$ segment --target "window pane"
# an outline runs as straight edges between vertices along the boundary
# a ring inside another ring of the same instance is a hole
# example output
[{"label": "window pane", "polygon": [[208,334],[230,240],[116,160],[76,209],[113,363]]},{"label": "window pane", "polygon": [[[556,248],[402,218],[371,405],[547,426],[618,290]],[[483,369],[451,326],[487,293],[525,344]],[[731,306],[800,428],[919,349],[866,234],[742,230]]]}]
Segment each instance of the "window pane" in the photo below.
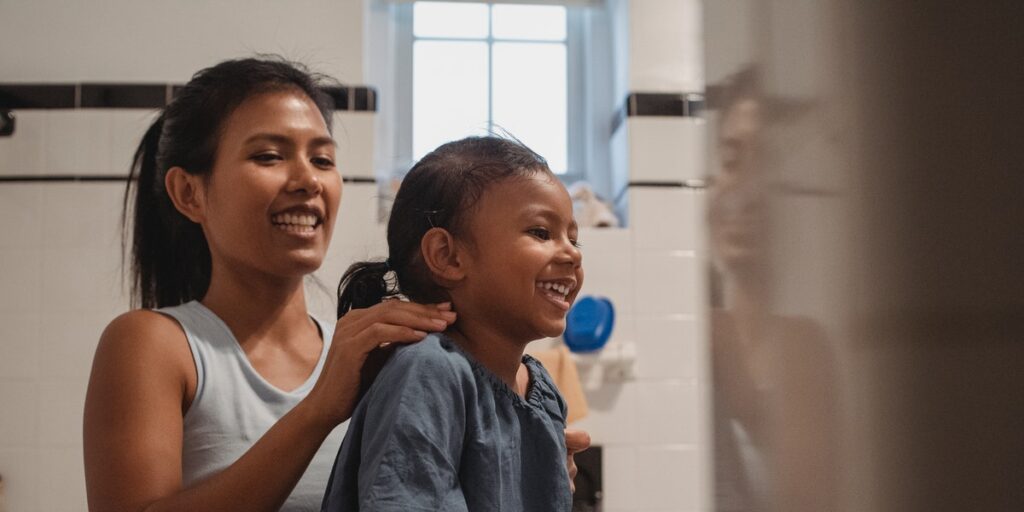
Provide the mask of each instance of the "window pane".
[{"label": "window pane", "polygon": [[508,131],[547,159],[553,171],[560,174],[567,172],[567,88],[566,49],[562,43],[495,43],[493,50],[493,118],[495,125]]},{"label": "window pane", "polygon": [[415,2],[413,9],[414,36],[419,37],[471,38],[486,38],[488,34],[488,4],[453,2]]},{"label": "window pane", "polygon": [[483,42],[416,41],[414,45],[413,86],[413,157],[417,160],[442,143],[468,136],[488,133],[488,57],[487,44]]},{"label": "window pane", "polygon": [[493,10],[493,32],[495,38],[561,41],[566,40],[566,8],[561,6],[511,5],[494,5]]}]

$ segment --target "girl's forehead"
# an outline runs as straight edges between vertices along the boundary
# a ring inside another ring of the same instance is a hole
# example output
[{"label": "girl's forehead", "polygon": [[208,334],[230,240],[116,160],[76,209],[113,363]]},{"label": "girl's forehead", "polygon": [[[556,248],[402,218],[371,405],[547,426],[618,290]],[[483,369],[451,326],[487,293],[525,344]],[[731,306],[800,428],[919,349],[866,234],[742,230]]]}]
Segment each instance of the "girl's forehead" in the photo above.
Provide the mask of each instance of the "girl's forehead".
[{"label": "girl's forehead", "polygon": [[477,215],[497,215],[517,217],[534,213],[543,210],[559,217],[564,217],[567,222],[572,220],[572,202],[563,184],[555,177],[543,172],[539,172],[532,175],[499,181],[486,188],[479,202]]}]

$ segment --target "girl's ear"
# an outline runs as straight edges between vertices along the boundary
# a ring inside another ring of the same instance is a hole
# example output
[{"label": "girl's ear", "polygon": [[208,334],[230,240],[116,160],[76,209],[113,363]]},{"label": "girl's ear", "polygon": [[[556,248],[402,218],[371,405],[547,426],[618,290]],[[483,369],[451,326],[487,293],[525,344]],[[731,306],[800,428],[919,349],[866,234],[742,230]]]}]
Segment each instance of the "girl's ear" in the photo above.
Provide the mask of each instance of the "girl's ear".
[{"label": "girl's ear", "polygon": [[427,231],[421,239],[421,253],[425,264],[429,270],[435,282],[441,286],[449,289],[454,287],[465,278],[465,258],[451,233],[444,229],[435,227]]},{"label": "girl's ear", "polygon": [[168,170],[165,176],[165,188],[176,209],[191,221],[199,223],[203,220],[205,215],[203,196],[204,191],[201,177],[189,174],[183,168],[175,166]]}]

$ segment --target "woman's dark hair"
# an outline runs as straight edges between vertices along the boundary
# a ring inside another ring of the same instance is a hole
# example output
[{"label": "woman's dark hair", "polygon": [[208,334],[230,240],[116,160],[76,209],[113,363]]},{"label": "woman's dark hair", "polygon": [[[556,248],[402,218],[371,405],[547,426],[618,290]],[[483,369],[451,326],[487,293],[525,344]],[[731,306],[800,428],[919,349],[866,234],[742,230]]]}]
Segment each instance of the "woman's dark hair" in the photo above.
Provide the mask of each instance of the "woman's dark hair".
[{"label": "woman's dark hair", "polygon": [[174,207],[165,188],[165,176],[168,169],[178,166],[191,175],[208,176],[213,167],[223,124],[239,105],[254,95],[290,89],[305,94],[316,104],[330,130],[334,101],[324,88],[336,85],[334,81],[322,75],[312,73],[303,66],[275,56],[259,57],[225,61],[197,72],[186,85],[177,91],[173,99],[146,132],[135,154],[125,194],[122,224],[124,246],[131,230],[131,250],[132,305],[148,308],[171,306],[201,298],[208,289],[211,273],[211,258],[208,244],[199,225],[189,220]]},{"label": "woman's dark hair", "polygon": [[338,291],[338,318],[352,309],[365,308],[381,302],[385,298],[401,295],[413,301],[427,303],[448,300],[447,292],[435,283],[422,259],[420,251],[421,238],[433,227],[443,228],[455,235],[464,234],[468,215],[489,185],[509,179],[529,177],[538,173],[552,174],[545,159],[517,140],[492,136],[467,138],[442,145],[416,163],[403,180],[393,204],[387,229],[388,257],[384,262],[359,262],[350,266],[341,279]]}]

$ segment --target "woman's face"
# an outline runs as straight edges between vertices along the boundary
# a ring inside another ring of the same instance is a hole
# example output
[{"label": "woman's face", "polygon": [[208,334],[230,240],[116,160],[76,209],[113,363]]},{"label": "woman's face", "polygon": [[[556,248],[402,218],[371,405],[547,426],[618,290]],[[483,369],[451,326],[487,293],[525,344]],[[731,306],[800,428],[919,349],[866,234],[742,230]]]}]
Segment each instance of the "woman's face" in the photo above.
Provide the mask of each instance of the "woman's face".
[{"label": "woman's face", "polygon": [[745,99],[737,102],[724,112],[719,133],[718,150],[721,166],[713,182],[709,197],[709,219],[712,247],[716,257],[728,271],[755,264],[764,256],[764,237],[767,223],[762,172],[758,167],[756,149],[760,120],[760,105],[756,99]]},{"label": "woman's face", "polygon": [[244,101],[223,124],[213,169],[203,189],[204,215],[202,226],[210,246],[214,273],[228,269],[287,278],[300,277],[316,270],[321,264],[328,248],[340,199],[342,184],[335,162],[335,146],[319,108],[304,94],[293,89],[259,94]]}]

